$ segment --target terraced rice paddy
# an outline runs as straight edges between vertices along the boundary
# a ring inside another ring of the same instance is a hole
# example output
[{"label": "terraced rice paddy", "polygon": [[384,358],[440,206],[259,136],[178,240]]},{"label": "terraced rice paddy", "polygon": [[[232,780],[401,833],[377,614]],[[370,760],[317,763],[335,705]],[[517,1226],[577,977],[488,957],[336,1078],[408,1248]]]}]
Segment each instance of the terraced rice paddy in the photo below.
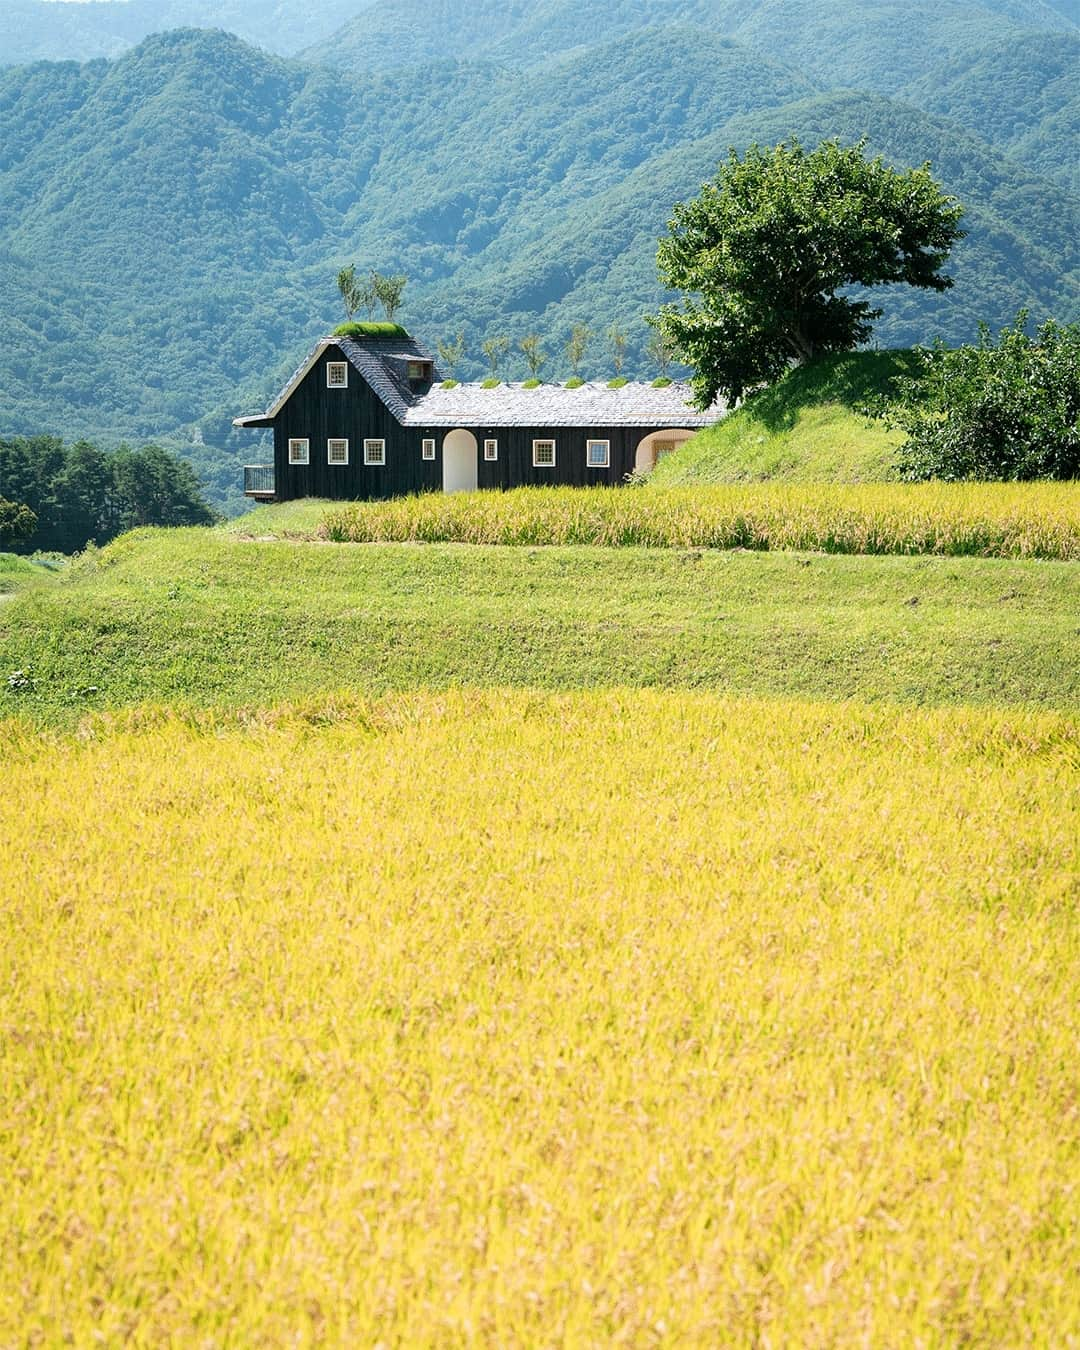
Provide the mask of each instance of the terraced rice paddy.
[{"label": "terraced rice paddy", "polygon": [[1080,1336],[1078,902],[1080,735],[1075,719],[1049,714],[743,701],[672,691],[549,693],[502,691],[320,700],[270,713],[132,712],[60,737],[8,723],[1,743],[0,872],[9,883],[0,946],[0,1188],[0,1341],[6,1344],[399,1344],[1068,1345]]}]

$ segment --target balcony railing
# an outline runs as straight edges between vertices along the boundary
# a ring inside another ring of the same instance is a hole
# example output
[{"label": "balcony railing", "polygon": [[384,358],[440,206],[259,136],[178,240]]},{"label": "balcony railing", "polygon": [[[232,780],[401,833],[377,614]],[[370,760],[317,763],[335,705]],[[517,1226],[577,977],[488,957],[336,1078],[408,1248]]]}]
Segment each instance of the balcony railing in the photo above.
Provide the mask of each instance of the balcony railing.
[{"label": "balcony railing", "polygon": [[273,465],[244,466],[244,495],[252,497],[273,497],[275,493],[275,471]]}]

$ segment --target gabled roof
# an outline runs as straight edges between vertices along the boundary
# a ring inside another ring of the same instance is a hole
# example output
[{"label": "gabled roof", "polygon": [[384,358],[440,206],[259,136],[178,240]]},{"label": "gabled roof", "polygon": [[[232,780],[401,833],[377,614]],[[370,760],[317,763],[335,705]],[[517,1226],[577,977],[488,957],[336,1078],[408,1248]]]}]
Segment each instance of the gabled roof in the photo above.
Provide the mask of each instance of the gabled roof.
[{"label": "gabled roof", "polygon": [[647,383],[630,382],[616,389],[604,383],[589,383],[573,388],[544,384],[529,389],[521,384],[501,384],[491,389],[477,383],[463,383],[449,389],[436,385],[413,402],[404,415],[403,425],[421,427],[576,427],[651,426],[677,428],[701,427],[716,421],[726,409],[720,402],[704,412],[692,406],[690,386],[678,382],[658,389]]},{"label": "gabled roof", "polygon": [[433,356],[407,335],[400,334],[386,337],[365,337],[359,340],[345,337],[330,336],[320,340],[290,378],[265,413],[234,418],[233,426],[254,427],[269,426],[328,347],[337,347],[399,421],[403,422],[409,407],[418,396],[407,380],[405,365],[410,360],[433,362]]},{"label": "gabled roof", "polygon": [[723,415],[727,407],[719,401],[703,412],[692,405],[690,386],[677,382],[658,389],[647,383],[630,382],[616,389],[604,383],[586,383],[573,389],[551,383],[528,388],[521,384],[500,384],[490,389],[479,383],[463,383],[444,389],[432,364],[434,383],[416,386],[407,380],[407,362],[419,360],[434,363],[431,354],[407,335],[353,338],[332,336],[319,341],[265,413],[234,419],[235,427],[268,427],[327,348],[337,347],[400,424],[412,427],[615,427],[693,428],[708,425]]}]

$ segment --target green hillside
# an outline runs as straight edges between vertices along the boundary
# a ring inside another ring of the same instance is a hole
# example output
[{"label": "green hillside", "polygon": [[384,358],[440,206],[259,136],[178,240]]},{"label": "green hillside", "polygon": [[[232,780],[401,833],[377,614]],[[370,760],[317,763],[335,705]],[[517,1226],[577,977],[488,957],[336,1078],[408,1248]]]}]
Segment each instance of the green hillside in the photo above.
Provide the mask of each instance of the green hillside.
[{"label": "green hillside", "polygon": [[1074,193],[1080,189],[1080,33],[1030,33],[976,49],[951,60],[905,90],[903,96],[925,110],[947,117]]},{"label": "green hillside", "polygon": [[864,415],[868,402],[886,393],[897,375],[912,374],[915,364],[910,353],[902,351],[858,352],[823,359],[809,366],[794,369],[774,385],[755,394],[721,422],[702,431],[674,453],[659,461],[649,483],[659,487],[772,480],[787,482],[869,482],[894,478],[894,451],[904,438]]},{"label": "green hillside", "polygon": [[582,50],[599,34],[618,40],[646,26],[691,25],[702,35],[723,34],[799,68],[830,87],[860,87],[887,93],[898,89],[950,55],[998,37],[1034,29],[1061,31],[1072,27],[1063,15],[1037,0],[914,0],[902,6],[887,4],[852,6],[844,0],[766,0],[749,6],[744,0],[654,0],[646,9],[636,0],[613,0],[593,7],[576,0],[540,0],[529,7],[488,0],[463,8],[450,0],[404,0],[397,4],[378,3],[329,39],[304,52],[306,58],[346,69],[406,70],[441,56],[488,57],[510,65],[533,65],[539,53],[558,55]]},{"label": "green hillside", "polygon": [[[573,51],[532,48],[537,65],[463,59],[345,79],[337,70],[279,60],[220,32],[177,31],[151,38],[116,61],[21,67],[0,73],[0,274],[7,302],[8,339],[0,356],[0,434],[51,432],[68,438],[155,440],[190,455],[217,506],[240,505],[238,466],[263,454],[258,437],[233,431],[232,416],[262,406],[311,343],[343,318],[333,276],[349,260],[410,276],[402,320],[425,341],[463,331],[468,350],[460,375],[480,375],[479,343],[493,332],[543,334],[549,378],[567,374],[561,351],[574,322],[600,332],[617,320],[630,336],[628,373],[646,375],[644,314],[662,302],[654,254],[673,202],[693,195],[730,146],[789,137],[859,139],[900,167],[930,159],[945,188],[966,203],[968,235],[948,265],[958,284],[949,294],[885,293],[877,341],[896,348],[932,339],[969,340],[981,319],[1000,327],[1026,304],[1036,319],[1080,317],[1080,197],[950,120],[880,94],[830,91],[821,69],[761,56],[753,47],[694,22],[692,4],[649,14],[684,21],[644,30],[639,9],[626,3],[589,31],[578,20]],[[1068,105],[1054,99],[1025,113],[1023,136],[1044,136]],[[1046,21],[1034,4],[995,7],[990,24]],[[583,374],[610,374],[604,343],[594,340]],[[456,32],[487,32],[478,16],[468,25],[445,10],[431,18]],[[529,24],[566,19],[566,10],[547,2],[527,11]],[[934,49],[934,24],[918,9],[906,21]],[[508,32],[525,17],[502,4]],[[371,33],[387,11],[372,10]]]},{"label": "green hillside", "polygon": [[611,686],[692,687],[763,696],[906,701],[928,704],[1023,702],[1059,708],[1080,707],[1080,666],[1076,620],[1080,564],[970,558],[872,557],[654,549],[484,547],[247,542],[220,530],[158,530],[127,535],[70,567],[58,583],[0,603],[0,673],[23,671],[29,683],[12,690],[0,679],[0,718],[16,715],[55,725],[72,725],[88,712],[150,701],[233,707],[352,690],[367,693],[470,685],[572,688]]}]

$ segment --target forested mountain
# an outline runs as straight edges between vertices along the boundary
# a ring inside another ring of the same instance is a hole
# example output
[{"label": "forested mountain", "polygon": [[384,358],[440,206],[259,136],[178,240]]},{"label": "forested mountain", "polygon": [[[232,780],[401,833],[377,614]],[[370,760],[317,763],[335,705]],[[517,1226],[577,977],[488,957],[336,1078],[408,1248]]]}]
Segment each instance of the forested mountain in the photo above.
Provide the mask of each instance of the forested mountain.
[{"label": "forested mountain", "polygon": [[894,92],[953,54],[1028,30],[1067,30],[1075,24],[1040,0],[914,0],[853,4],[848,0],[648,0],[605,0],[602,6],[591,0],[477,0],[465,7],[456,0],[378,0],[332,38],[305,51],[304,57],[351,70],[403,70],[440,57],[489,58],[506,64],[534,65],[543,55],[564,54],[648,28],[677,24],[728,36],[792,65],[827,85]]},{"label": "forested mountain", "polygon": [[[8,327],[0,351],[0,432],[166,441],[192,455],[218,504],[236,499],[238,458],[260,456],[253,436],[232,432],[231,416],[260,406],[314,338],[342,317],[333,279],[346,261],[410,275],[403,320],[429,341],[463,330],[471,352],[460,373],[477,374],[479,340],[493,332],[542,334],[551,378],[562,372],[561,349],[574,321],[600,332],[615,320],[631,332],[630,365],[642,369],[643,313],[660,303],[654,253],[674,201],[693,195],[730,146],[787,137],[859,139],[901,167],[930,159],[937,177],[968,207],[968,234],[949,265],[958,285],[945,295],[889,291],[876,336],[883,346],[971,338],[980,318],[1000,326],[1024,303],[1039,317],[1080,318],[1080,207],[1069,177],[1076,142],[1055,142],[1053,127],[1074,114],[1068,73],[1078,40],[1065,19],[1036,0],[845,8],[830,1],[656,0],[646,13],[663,27],[643,28],[640,1],[482,0],[468,13],[432,3],[422,24],[404,1],[369,11],[366,41],[376,42],[386,15],[396,15],[400,51],[356,58],[362,79],[327,64],[281,60],[221,32],[182,30],[151,37],[113,62],[37,64],[0,71],[0,281]],[[867,65],[862,93],[835,89],[851,72],[828,60],[831,28],[863,14],[871,34],[901,25],[916,67],[939,73],[899,88],[885,58]],[[699,20],[705,9],[752,37],[766,21],[812,12],[817,27],[754,45]],[[1012,69],[1014,115],[979,116],[978,87],[992,104]],[[435,33],[441,59],[410,67],[410,42],[422,58],[428,33]],[[964,57],[962,12],[988,41]],[[445,59],[471,32],[479,57]],[[598,339],[585,366],[602,373],[608,364]],[[1042,31],[989,40],[1015,24],[1041,25]],[[791,54],[816,36],[821,48],[813,61]]]},{"label": "forested mountain", "polygon": [[292,53],[329,36],[347,20],[359,13],[371,0],[237,0],[90,0],[86,3],[59,3],[55,0],[0,0],[0,66],[40,60],[81,60],[118,55],[151,34],[182,26],[218,27],[275,52]]},{"label": "forested mountain", "polygon": [[1071,190],[1080,190],[1080,32],[1032,33],[976,49],[950,61],[904,91],[904,97],[924,109],[947,116]]}]

